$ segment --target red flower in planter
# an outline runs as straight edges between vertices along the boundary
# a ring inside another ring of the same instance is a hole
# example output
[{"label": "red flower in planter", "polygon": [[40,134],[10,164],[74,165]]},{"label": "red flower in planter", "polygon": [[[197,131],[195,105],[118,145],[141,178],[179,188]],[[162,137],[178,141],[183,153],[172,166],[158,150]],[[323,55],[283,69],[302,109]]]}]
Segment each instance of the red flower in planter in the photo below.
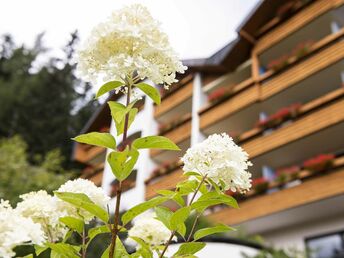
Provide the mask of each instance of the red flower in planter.
[{"label": "red flower in planter", "polygon": [[290,180],[294,180],[297,179],[298,176],[301,169],[300,167],[295,165],[295,166],[288,167],[284,168],[281,168],[276,171],[277,178],[276,179],[277,182],[283,184]]},{"label": "red flower in planter", "polygon": [[310,51],[312,46],[314,43],[314,41],[312,40],[307,40],[309,41],[302,42],[297,45],[292,51],[292,56],[294,56],[298,58],[300,58],[306,54]]},{"label": "red flower in planter", "polygon": [[331,167],[335,158],[335,155],[333,154],[320,154],[315,157],[309,159],[303,162],[303,167],[306,169],[311,171],[312,172],[318,172],[323,171]]},{"label": "red flower in planter", "polygon": [[252,180],[252,186],[256,193],[259,194],[265,193],[268,189],[269,185],[269,181],[263,177],[259,178],[257,178]]},{"label": "red flower in planter", "polygon": [[271,70],[277,71],[285,67],[289,64],[290,55],[286,54],[281,56],[280,57],[269,62],[267,66],[268,69]]},{"label": "red flower in planter", "polygon": [[299,103],[294,103],[287,107],[284,107],[280,109],[276,112],[265,119],[263,120],[258,121],[257,126],[257,127],[268,128],[274,127],[286,120],[296,117],[302,105]]},{"label": "red flower in planter", "polygon": [[219,88],[211,92],[208,96],[208,101],[212,103],[221,99],[224,98],[229,95],[229,93],[227,89],[223,87]]}]

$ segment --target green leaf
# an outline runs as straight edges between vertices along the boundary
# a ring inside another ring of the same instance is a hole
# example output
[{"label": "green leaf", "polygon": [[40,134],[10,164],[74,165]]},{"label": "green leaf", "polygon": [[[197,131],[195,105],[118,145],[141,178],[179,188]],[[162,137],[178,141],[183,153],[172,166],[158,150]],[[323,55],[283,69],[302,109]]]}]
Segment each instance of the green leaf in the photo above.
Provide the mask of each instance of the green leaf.
[{"label": "green leaf", "polygon": [[186,228],[185,223],[183,223],[179,225],[177,229],[177,232],[183,237],[185,237],[186,232]]},{"label": "green leaf", "polygon": [[131,238],[136,242],[137,242],[140,247],[139,252],[140,250],[141,255],[145,258],[152,258],[153,256],[153,254],[151,250],[150,251],[150,246],[144,242],[141,238],[135,237],[129,237]]},{"label": "green leaf", "polygon": [[25,256],[20,257],[23,258],[34,258],[33,254],[29,254]]},{"label": "green leaf", "polygon": [[119,81],[112,81],[108,82],[101,86],[98,91],[96,95],[96,98],[98,98],[104,94],[119,87],[124,85],[124,83]]},{"label": "green leaf", "polygon": [[210,206],[212,206],[220,204],[225,204],[234,208],[238,208],[238,205],[236,200],[232,197],[227,195],[220,192],[212,191],[214,192],[209,192],[205,194],[204,194],[196,201],[191,205],[192,209],[195,209],[200,212],[204,211],[204,210]]},{"label": "green leaf", "polygon": [[55,192],[55,194],[58,198],[75,206],[75,207],[83,209],[89,212],[93,215],[97,217],[106,223],[108,222],[109,218],[107,211],[97,205],[86,195],[81,193],[61,192]]},{"label": "green leaf", "polygon": [[234,230],[234,229],[226,225],[223,224],[212,227],[204,228],[199,230],[195,232],[194,237],[194,239],[195,241],[206,236],[218,233],[226,232],[227,231]]},{"label": "green leaf", "polygon": [[174,257],[182,257],[186,255],[192,255],[196,253],[205,247],[206,244],[201,242],[187,242],[189,243],[185,243],[181,244],[178,250],[173,256]]},{"label": "green leaf", "polygon": [[34,245],[35,252],[37,256],[39,255],[48,249],[48,248],[49,247],[45,246]]},{"label": "green leaf", "polygon": [[74,138],[71,139],[73,140],[82,143],[103,147],[107,148],[116,149],[116,141],[114,137],[110,134],[108,133],[90,132],[92,133],[83,134],[78,136]]},{"label": "green leaf", "polygon": [[88,236],[90,239],[90,240],[97,236],[98,235],[103,233],[107,233],[110,232],[109,226],[107,225],[101,225],[103,226],[94,227],[96,228],[91,228],[88,232]]},{"label": "green leaf", "polygon": [[[115,251],[114,258],[129,258],[130,256],[127,252],[120,239],[118,237],[116,240],[116,247]],[[103,253],[101,257],[102,258],[108,258],[109,256],[110,245]]]},{"label": "green leaf", "polygon": [[123,214],[122,219],[123,225],[125,225],[138,215],[148,210],[157,206],[162,203],[163,203],[169,199],[169,197],[162,196],[158,196],[156,197],[151,199],[145,202],[139,204],[133,207]]},{"label": "green leaf", "polygon": [[191,208],[189,207],[183,207],[174,212],[170,220],[170,224],[173,231],[174,230],[178,229],[179,225],[183,224],[190,214],[191,210]]},{"label": "green leaf", "polygon": [[200,173],[191,171],[187,172],[184,172],[183,175],[188,176],[193,176],[200,177],[201,176]]},{"label": "green leaf", "polygon": [[76,231],[80,234],[82,233],[84,228],[84,224],[83,220],[68,216],[64,217],[58,219],[67,226],[67,227]]},{"label": "green leaf", "polygon": [[47,246],[55,253],[54,255],[55,257],[68,258],[74,258],[79,257],[78,252],[79,252],[81,248],[78,246],[74,246],[69,244],[63,243],[46,243],[46,247]]},{"label": "green leaf", "polygon": [[161,136],[146,136],[148,137],[139,138],[134,140],[132,144],[132,146],[138,149],[155,149],[174,150],[180,150],[180,148],[170,140],[168,138]]},{"label": "green leaf", "polygon": [[179,182],[176,186],[178,193],[182,195],[187,195],[194,192],[196,189],[199,183],[197,180],[184,180],[186,181]]},{"label": "green leaf", "polygon": [[155,103],[159,105],[161,103],[161,99],[160,94],[157,88],[154,87],[145,83],[139,83],[134,85],[150,97]]},{"label": "green leaf", "polygon": [[[129,130],[130,126],[134,120],[136,115],[138,111],[138,109],[136,108],[134,108],[129,111],[128,122],[128,128]],[[124,132],[125,119],[124,119],[119,123],[117,123],[115,122],[117,132],[117,136],[118,136]]]},{"label": "green leaf", "polygon": [[172,230],[171,228],[170,221],[173,214],[173,212],[167,208],[165,207],[161,207],[159,206],[155,208],[155,212],[158,220],[160,220],[168,229]]},{"label": "green leaf", "polygon": [[111,115],[113,119],[115,122],[119,122],[122,121],[126,113],[126,108],[123,104],[113,101],[109,101],[107,102],[108,104],[110,109]]},{"label": "green leaf", "polygon": [[129,148],[126,148],[125,150],[121,152],[117,151],[112,152],[109,154],[107,159],[109,163],[113,173],[118,180],[121,181],[125,180],[131,173],[132,172],[135,165],[139,156],[139,152],[137,150],[133,149],[129,150]]}]

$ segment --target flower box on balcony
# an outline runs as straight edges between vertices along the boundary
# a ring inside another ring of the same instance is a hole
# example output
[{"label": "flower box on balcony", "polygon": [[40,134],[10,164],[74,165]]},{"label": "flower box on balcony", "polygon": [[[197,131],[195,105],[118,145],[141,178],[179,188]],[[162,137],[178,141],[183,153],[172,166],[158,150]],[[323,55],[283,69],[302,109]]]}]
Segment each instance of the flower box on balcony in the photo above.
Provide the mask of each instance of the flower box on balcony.
[{"label": "flower box on balcony", "polygon": [[262,177],[260,178],[253,179],[252,184],[252,186],[256,194],[262,194],[266,192],[268,190],[269,186],[269,181],[266,179]]},{"label": "flower box on balcony", "polygon": [[323,172],[332,167],[335,159],[335,155],[333,154],[321,154],[317,156],[309,159],[303,162],[303,165],[304,169],[308,170],[313,173]]},{"label": "flower box on balcony", "polygon": [[296,117],[299,113],[300,107],[301,109],[301,104],[299,103],[295,103],[287,107],[282,108],[275,113],[271,115],[265,119],[258,122],[256,126],[265,130],[266,129],[273,128],[279,125],[283,122]]},{"label": "flower box on balcony", "polygon": [[289,166],[291,167],[287,167],[279,169],[276,172],[277,177],[276,178],[276,182],[281,185],[283,185],[290,181],[292,181],[298,179],[301,169],[299,166]]},{"label": "flower box on balcony", "polygon": [[150,183],[155,179],[161,176],[166,175],[172,172],[181,167],[183,163],[179,160],[171,162],[166,162],[164,163],[160,166],[153,170],[150,176],[150,177],[145,180],[145,184],[149,184]]}]

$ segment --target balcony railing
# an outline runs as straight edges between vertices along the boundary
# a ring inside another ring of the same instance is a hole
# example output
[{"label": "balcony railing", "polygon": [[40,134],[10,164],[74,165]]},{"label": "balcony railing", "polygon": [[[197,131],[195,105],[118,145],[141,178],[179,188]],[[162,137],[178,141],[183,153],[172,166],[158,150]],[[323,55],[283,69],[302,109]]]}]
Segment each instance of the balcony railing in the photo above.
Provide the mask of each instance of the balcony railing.
[{"label": "balcony railing", "polygon": [[214,221],[232,225],[236,225],[254,219],[269,215],[289,209],[308,204],[339,195],[344,194],[344,168],[334,169],[331,173],[323,174],[306,179],[299,185],[268,194],[255,197],[256,198],[250,198],[239,203],[240,209],[224,208],[209,215],[208,218]]}]

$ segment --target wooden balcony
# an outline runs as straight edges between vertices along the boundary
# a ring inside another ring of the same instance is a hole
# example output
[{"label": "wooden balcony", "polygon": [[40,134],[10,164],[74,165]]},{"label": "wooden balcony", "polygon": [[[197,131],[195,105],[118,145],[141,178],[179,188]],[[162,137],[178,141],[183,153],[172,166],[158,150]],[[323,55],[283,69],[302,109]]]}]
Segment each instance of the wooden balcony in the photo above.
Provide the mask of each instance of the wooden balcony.
[{"label": "wooden balcony", "polygon": [[183,104],[186,100],[191,98],[193,91],[193,82],[192,80],[178,90],[167,96],[162,100],[161,104],[155,107],[154,113],[154,117],[157,118],[161,116],[177,106]]},{"label": "wooden balcony", "polygon": [[338,7],[344,3],[344,0],[318,0],[301,11],[265,35],[260,38],[257,43],[254,49],[254,53],[259,54],[265,50],[269,48],[290,35],[321,15],[333,9]]},{"label": "wooden balcony", "polygon": [[202,113],[200,117],[200,128],[203,129],[217,122],[218,122],[234,113],[252,104],[257,102],[259,99],[259,89],[258,85],[251,85],[251,86],[242,91],[220,104]]},{"label": "wooden balcony", "polygon": [[344,41],[338,41],[333,44],[323,49],[306,59],[298,63],[286,70],[278,74],[273,76],[272,78],[264,76],[261,78],[262,82],[260,99],[264,100],[282,91],[308,77],[309,77],[323,69],[343,59],[344,57]]},{"label": "wooden balcony", "polygon": [[74,159],[82,163],[83,163],[87,164],[88,162],[96,157],[106,151],[106,149],[101,147],[95,146],[91,146],[83,144],[76,143],[76,148],[75,152]]},{"label": "wooden balcony", "polygon": [[[191,138],[191,120],[189,120],[173,130],[166,133],[166,134],[163,135],[168,138],[178,145],[179,144],[184,142]],[[154,149],[152,149],[150,153],[152,158],[156,157],[163,152],[168,152],[164,150]],[[178,156],[180,156],[180,153],[178,153]]]},{"label": "wooden balcony", "polygon": [[240,224],[253,219],[266,216],[300,206],[305,205],[344,194],[344,169],[342,168],[331,173],[314,177],[304,182],[299,185],[269,194],[255,197],[239,203],[239,209],[225,208],[208,216],[208,218],[214,221],[232,225]]},{"label": "wooden balcony", "polygon": [[175,188],[176,184],[182,180],[183,176],[182,177],[183,172],[181,169],[177,169],[169,174],[161,177],[155,180],[156,181],[151,183],[146,186],[146,192],[145,196],[147,200],[157,195],[156,191],[165,189],[166,190],[171,190]]},{"label": "wooden balcony", "polygon": [[92,181],[93,183],[99,187],[100,185],[101,187],[103,176],[103,171],[101,171],[97,173],[88,178],[88,180]]}]

